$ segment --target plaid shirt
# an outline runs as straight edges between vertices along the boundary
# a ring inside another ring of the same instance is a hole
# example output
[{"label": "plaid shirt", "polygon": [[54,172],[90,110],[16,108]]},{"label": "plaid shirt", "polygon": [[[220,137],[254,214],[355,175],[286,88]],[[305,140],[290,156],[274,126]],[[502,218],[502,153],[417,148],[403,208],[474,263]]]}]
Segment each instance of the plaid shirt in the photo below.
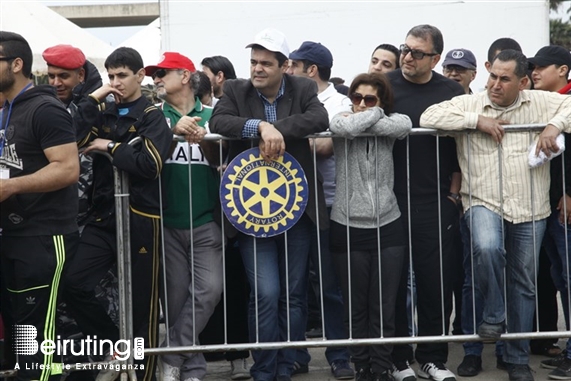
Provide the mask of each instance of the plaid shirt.
[{"label": "plaid shirt", "polygon": [[[261,100],[264,105],[266,120],[267,122],[272,123],[277,120],[277,101],[283,96],[285,89],[285,81],[283,78],[280,87],[275,100],[273,103],[270,103],[268,99],[256,89],[257,93]],[[245,123],[242,132],[242,138],[250,138],[259,136],[258,129],[259,123],[263,120],[257,119],[248,119]]]}]

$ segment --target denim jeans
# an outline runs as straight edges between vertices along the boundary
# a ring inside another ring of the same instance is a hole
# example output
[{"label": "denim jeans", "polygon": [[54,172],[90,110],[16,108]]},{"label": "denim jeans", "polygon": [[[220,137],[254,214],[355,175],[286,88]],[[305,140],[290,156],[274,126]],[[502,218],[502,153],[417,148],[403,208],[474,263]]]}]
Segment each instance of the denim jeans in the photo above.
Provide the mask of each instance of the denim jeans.
[{"label": "denim jeans", "polygon": [[[560,293],[565,319],[566,329],[569,330],[569,294],[568,289],[570,284],[569,279],[571,276],[571,267],[568,249],[565,242],[571,243],[571,227],[568,223],[566,231],[565,225],[559,222],[559,211],[554,208],[550,216],[547,221],[547,231],[544,240],[544,246],[551,263],[551,276],[555,286]],[[571,338],[567,342],[567,357],[571,356]]]},{"label": "denim jeans", "polygon": [[[483,301],[483,296],[480,290],[477,286],[473,287],[472,280],[472,258],[470,234],[466,220],[463,216],[460,220],[460,229],[463,247],[463,267],[465,275],[462,291],[461,318],[462,334],[475,334],[474,321],[474,315],[476,322],[476,327],[482,323]],[[481,356],[484,344],[480,341],[470,341],[464,343],[463,346],[465,355],[472,355]],[[495,355],[501,357],[503,354],[503,341],[496,342]],[[472,309],[475,308],[475,316]]]},{"label": "denim jeans", "polygon": [[[300,341],[305,339],[305,313],[308,278],[308,257],[314,225],[305,214],[292,228],[285,233],[274,237],[258,239],[243,234],[239,234],[239,245],[247,277],[251,287],[248,319],[250,342]],[[252,350],[254,362],[250,372],[255,381],[271,381],[278,375],[290,375],[295,358],[296,349],[281,349],[277,350]],[[286,248],[288,257],[286,267]]]},{"label": "denim jeans", "polygon": [[[540,247],[546,227],[546,219],[530,222],[515,224],[502,219],[500,215],[482,206],[476,206],[469,209],[464,217],[472,234],[474,268],[474,282],[481,292],[483,299],[482,321],[492,324],[506,323],[508,332],[514,333],[532,331],[532,324],[535,307],[535,274]],[[505,342],[503,358],[505,362],[512,364],[529,364],[529,340],[511,340]],[[504,269],[506,274],[507,294],[507,302],[504,295]]]}]

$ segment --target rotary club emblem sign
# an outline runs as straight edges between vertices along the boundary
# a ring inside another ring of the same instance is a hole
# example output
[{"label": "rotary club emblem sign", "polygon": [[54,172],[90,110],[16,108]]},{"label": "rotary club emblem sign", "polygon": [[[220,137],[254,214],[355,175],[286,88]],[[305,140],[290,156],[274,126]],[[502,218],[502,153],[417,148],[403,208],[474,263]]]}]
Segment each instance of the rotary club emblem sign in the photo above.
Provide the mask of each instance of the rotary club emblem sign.
[{"label": "rotary club emblem sign", "polygon": [[260,238],[269,237],[281,234],[293,226],[303,214],[307,205],[308,193],[308,186],[303,169],[297,161],[287,152],[276,161],[268,162],[263,160],[257,147],[245,151],[236,156],[229,164],[222,177],[220,189],[220,198],[225,215],[235,228],[246,234]]}]

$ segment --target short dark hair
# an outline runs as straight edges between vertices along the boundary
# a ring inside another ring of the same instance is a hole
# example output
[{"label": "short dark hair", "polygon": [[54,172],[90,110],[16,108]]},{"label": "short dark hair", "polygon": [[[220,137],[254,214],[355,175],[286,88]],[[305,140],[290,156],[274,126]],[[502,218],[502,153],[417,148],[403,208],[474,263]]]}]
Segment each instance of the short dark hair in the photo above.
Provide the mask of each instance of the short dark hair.
[{"label": "short dark hair", "polygon": [[441,31],[437,28],[431,25],[426,24],[422,24],[414,27],[407,33],[407,37],[411,36],[425,40],[431,39],[433,46],[433,51],[438,54],[442,54],[444,45],[443,38]]},{"label": "short dark hair", "polygon": [[507,49],[511,49],[522,53],[522,49],[517,41],[513,39],[508,37],[503,37],[505,38],[500,38],[494,41],[490,46],[488,50],[488,62],[492,63],[497,51],[502,51]]},{"label": "short dark hair", "polygon": [[143,60],[141,56],[135,49],[128,47],[119,47],[110,54],[106,59],[104,65],[106,69],[113,68],[126,67],[130,69],[133,73],[137,73],[141,69],[144,67]]},{"label": "short dark hair", "polygon": [[394,105],[393,93],[391,85],[389,81],[385,75],[381,73],[363,73],[355,77],[349,88],[348,94],[353,94],[360,85],[369,85],[377,89],[377,95],[379,98],[383,107],[385,114],[389,115],[393,111]]},{"label": "short dark hair", "polygon": [[320,80],[325,81],[329,81],[331,74],[331,68],[323,67],[321,67],[315,63],[309,60],[300,60],[303,64],[303,68],[304,72],[312,65],[316,65],[318,69],[318,73]]},{"label": "short dark hair", "polygon": [[526,56],[522,52],[511,49],[503,50],[494,57],[492,64],[497,60],[504,62],[515,61],[516,65],[514,73],[518,78],[522,78],[527,75],[528,67],[528,62]]},{"label": "short dark hair", "polygon": [[28,79],[31,75],[33,60],[33,54],[29,44],[25,38],[19,34],[6,31],[0,31],[0,45],[2,48],[2,52],[5,57],[10,57],[19,58],[23,61],[22,74]]},{"label": "short dark hair", "polygon": [[391,44],[380,44],[373,50],[372,55],[378,50],[380,49],[388,51],[394,54],[396,58],[395,63],[396,61],[396,68],[400,68],[400,51],[398,48]]},{"label": "short dark hair", "polygon": [[269,50],[262,46],[258,44],[255,44],[251,46],[251,49],[264,50],[270,51],[270,52],[274,53],[275,57],[278,62],[278,66],[281,67],[287,60],[288,62],[288,57],[286,57],[283,53],[279,52],[274,52]]},{"label": "short dark hair", "polygon": [[194,74],[199,77],[198,86],[198,87],[195,92],[195,96],[197,96],[201,100],[203,96],[212,92],[212,87],[211,82],[208,76],[202,71],[196,71]]},{"label": "short dark hair", "polygon": [[219,72],[223,72],[225,79],[235,79],[237,78],[234,67],[229,59],[223,56],[213,56],[211,57],[206,57],[202,60],[201,65],[209,68],[212,73],[216,75]]}]

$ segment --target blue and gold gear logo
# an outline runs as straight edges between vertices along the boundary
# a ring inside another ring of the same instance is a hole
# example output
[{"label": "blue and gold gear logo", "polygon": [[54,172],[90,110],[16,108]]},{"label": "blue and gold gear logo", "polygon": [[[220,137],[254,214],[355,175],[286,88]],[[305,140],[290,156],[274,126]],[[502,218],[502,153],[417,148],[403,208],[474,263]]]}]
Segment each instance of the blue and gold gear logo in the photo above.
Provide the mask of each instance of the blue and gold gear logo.
[{"label": "blue and gold gear logo", "polygon": [[220,198],[225,215],[236,229],[246,234],[260,238],[273,236],[283,233],[293,226],[303,214],[307,205],[308,193],[308,186],[303,169],[297,161],[287,152],[276,161],[264,162],[257,147],[245,151],[236,156],[229,164],[222,177],[220,189]]}]

